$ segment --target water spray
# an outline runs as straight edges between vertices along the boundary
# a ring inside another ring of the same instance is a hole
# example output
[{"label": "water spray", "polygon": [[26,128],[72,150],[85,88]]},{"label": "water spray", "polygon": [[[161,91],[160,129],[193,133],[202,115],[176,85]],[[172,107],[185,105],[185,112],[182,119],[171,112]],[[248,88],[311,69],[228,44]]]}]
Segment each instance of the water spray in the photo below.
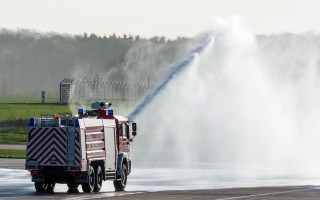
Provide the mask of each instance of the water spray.
[{"label": "water spray", "polygon": [[196,54],[200,54],[210,42],[212,37],[211,37],[209,33],[207,33],[202,35],[199,40],[195,48],[194,48],[189,52],[187,54],[183,59],[176,64],[171,67],[170,66],[170,70],[166,76],[166,77],[156,88],[147,95],[144,98],[134,109],[128,116],[129,121],[130,120],[134,120],[135,117],[142,112],[149,103],[152,102],[161,91],[166,88],[166,87],[174,77],[178,75],[193,61]]},{"label": "water spray", "polygon": [[[283,34],[263,36],[256,36],[236,21],[218,22],[208,27],[213,29],[208,37],[215,41],[203,40],[195,45],[193,50],[173,66],[163,81],[139,103],[129,116],[140,123],[139,130],[140,136],[132,147],[134,153],[133,160],[144,169],[161,169],[154,172],[160,178],[183,184],[187,182],[202,185],[204,182],[218,184],[225,181],[229,187],[235,182],[239,181],[244,187],[243,182],[262,183],[269,179],[271,185],[287,177],[291,184],[293,179],[305,180],[309,178],[318,179],[320,162],[319,156],[313,156],[319,151],[320,129],[319,121],[320,114],[320,71],[319,46],[314,45],[319,39],[319,35],[307,34],[303,35],[289,34]],[[186,170],[179,176],[179,172]],[[185,174],[191,174],[187,178]]]}]

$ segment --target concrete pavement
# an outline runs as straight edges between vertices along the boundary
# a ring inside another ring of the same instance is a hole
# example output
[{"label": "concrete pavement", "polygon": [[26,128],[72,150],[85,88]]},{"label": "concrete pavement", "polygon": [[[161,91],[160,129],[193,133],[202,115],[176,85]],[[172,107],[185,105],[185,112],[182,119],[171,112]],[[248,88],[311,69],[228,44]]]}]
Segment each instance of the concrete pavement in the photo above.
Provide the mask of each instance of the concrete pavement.
[{"label": "concrete pavement", "polygon": [[13,145],[9,144],[0,144],[0,149],[14,149],[25,150],[26,149],[26,145],[15,145],[11,144]]}]

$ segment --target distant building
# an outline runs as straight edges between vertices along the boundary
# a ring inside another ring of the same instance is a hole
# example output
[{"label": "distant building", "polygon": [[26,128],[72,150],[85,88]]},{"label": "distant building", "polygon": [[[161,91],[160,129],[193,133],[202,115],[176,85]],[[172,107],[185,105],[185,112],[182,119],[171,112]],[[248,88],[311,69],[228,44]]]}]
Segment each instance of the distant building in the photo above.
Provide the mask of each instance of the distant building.
[{"label": "distant building", "polygon": [[74,80],[75,79],[69,78],[65,78],[60,84],[60,103],[68,103],[70,97],[71,91],[71,87]]}]

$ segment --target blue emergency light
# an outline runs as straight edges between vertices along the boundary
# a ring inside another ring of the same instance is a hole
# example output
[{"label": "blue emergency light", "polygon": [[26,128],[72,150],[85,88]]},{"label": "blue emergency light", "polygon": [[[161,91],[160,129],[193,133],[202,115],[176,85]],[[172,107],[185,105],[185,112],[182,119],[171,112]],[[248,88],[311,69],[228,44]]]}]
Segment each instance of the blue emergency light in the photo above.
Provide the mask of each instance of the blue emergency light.
[{"label": "blue emergency light", "polygon": [[113,110],[108,110],[108,115],[112,116],[113,114]]},{"label": "blue emergency light", "polygon": [[78,109],[78,114],[83,114],[83,109]]},{"label": "blue emergency light", "polygon": [[34,120],[35,122],[34,118],[30,118],[28,126],[34,126]]}]

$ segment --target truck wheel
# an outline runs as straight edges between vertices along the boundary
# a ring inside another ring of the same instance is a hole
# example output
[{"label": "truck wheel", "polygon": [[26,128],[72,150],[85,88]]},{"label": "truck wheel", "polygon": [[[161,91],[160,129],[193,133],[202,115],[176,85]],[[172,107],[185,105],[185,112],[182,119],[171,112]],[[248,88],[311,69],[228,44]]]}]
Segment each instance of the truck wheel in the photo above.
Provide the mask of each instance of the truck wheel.
[{"label": "truck wheel", "polygon": [[48,186],[49,185],[43,182],[36,182],[34,183],[36,191],[39,192],[45,192],[47,190]]},{"label": "truck wheel", "polygon": [[94,169],[91,165],[90,169],[89,180],[89,182],[87,183],[82,184],[82,188],[83,192],[87,193],[91,193],[93,190],[95,186],[95,174]]},{"label": "truck wheel", "polygon": [[100,191],[102,187],[103,175],[102,171],[101,166],[97,166],[95,173],[96,178],[95,176],[96,181],[95,183],[94,192],[98,192]]},{"label": "truck wheel", "polygon": [[55,187],[55,183],[48,183],[47,185],[46,192],[53,192]]},{"label": "truck wheel", "polygon": [[120,180],[118,180],[114,181],[114,186],[116,191],[124,191],[125,187],[126,187],[127,179],[127,169],[126,164],[125,166],[123,163],[121,172],[121,176]]},{"label": "truck wheel", "polygon": [[80,192],[78,190],[79,184],[75,183],[67,183],[68,189],[69,187],[68,192],[73,193]]}]

